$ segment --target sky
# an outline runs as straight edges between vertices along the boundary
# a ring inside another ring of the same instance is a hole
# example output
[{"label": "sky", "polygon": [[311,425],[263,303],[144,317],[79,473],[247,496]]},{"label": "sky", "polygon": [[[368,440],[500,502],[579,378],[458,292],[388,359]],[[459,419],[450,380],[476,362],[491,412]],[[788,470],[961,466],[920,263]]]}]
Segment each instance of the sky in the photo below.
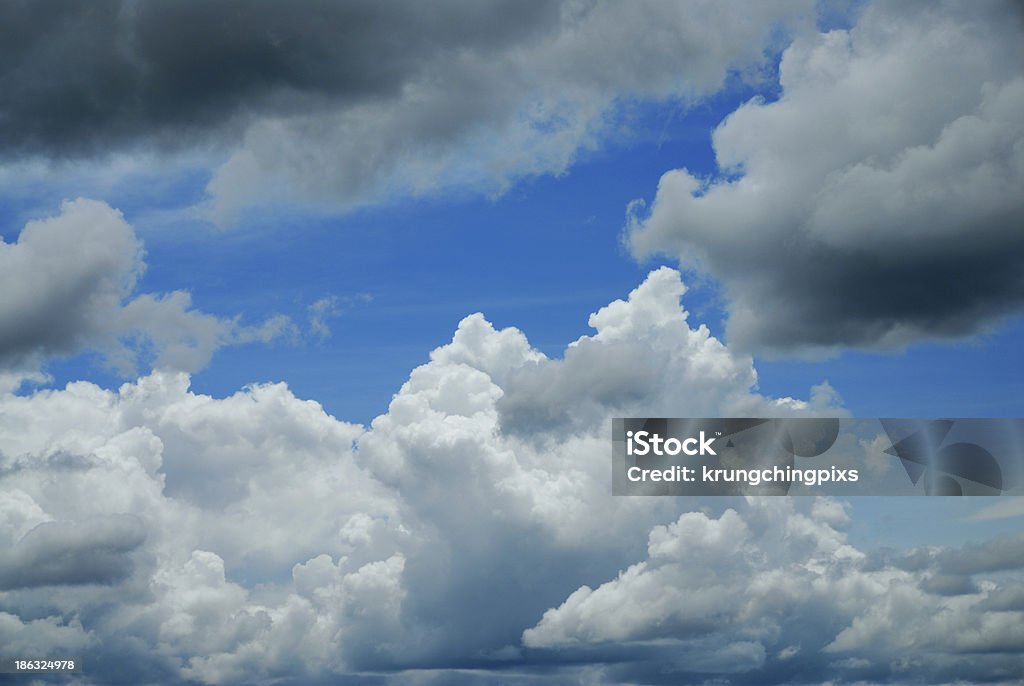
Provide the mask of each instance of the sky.
[{"label": "sky", "polygon": [[82,656],[81,684],[758,684],[1019,683],[1024,677],[1024,508],[1020,498],[647,498],[611,496],[609,431],[612,417],[1024,417],[1024,10],[1018,2],[552,2],[41,2],[0,4],[0,642],[4,656]]}]

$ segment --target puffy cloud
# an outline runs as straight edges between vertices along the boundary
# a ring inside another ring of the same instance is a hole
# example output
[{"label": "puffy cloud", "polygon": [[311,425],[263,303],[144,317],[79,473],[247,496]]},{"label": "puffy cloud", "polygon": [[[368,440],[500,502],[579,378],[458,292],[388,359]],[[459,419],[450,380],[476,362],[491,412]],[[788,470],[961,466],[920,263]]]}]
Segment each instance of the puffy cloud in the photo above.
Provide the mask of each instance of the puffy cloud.
[{"label": "puffy cloud", "polygon": [[[525,645],[556,652],[568,660],[597,655],[610,646],[619,655],[656,661],[658,672],[626,666],[614,670],[619,678],[654,683],[698,683],[715,674],[727,673],[741,683],[789,683],[797,679],[823,682],[827,679],[884,681],[917,680],[1002,681],[1020,677],[1017,657],[1024,646],[1023,615],[1011,596],[1020,581],[986,579],[953,587],[943,581],[944,558],[975,554],[970,549],[918,551],[923,563],[913,571],[882,563],[848,544],[842,529],[845,516],[829,518],[842,510],[835,501],[816,499],[810,512],[801,512],[793,499],[749,499],[739,511],[730,509],[716,518],[700,512],[685,513],[669,526],[656,526],[649,535],[647,559],[630,566],[596,588],[581,586],[522,635]],[[1020,573],[1024,566],[1019,560],[996,568]],[[1010,541],[993,541],[989,547],[1008,550]],[[970,571],[979,574],[996,569],[983,564]]]},{"label": "puffy cloud", "polygon": [[122,298],[133,288],[142,270],[142,246],[120,214],[102,202],[79,200],[63,204],[60,216],[28,222],[15,243],[0,243],[1,277],[3,281],[0,315],[0,357],[5,363],[17,365],[35,354],[65,353],[80,347],[87,341],[102,338],[110,324],[111,314],[119,311]]},{"label": "puffy cloud", "polygon": [[233,682],[268,673],[312,674],[348,664],[340,645],[365,646],[360,640],[379,639],[391,625],[385,607],[399,607],[402,562],[397,543],[406,539],[394,495],[356,464],[352,446],[363,430],[326,415],[317,403],[298,400],[282,385],[257,386],[220,400],[190,393],[186,374],[156,372],[112,393],[83,382],[23,397],[7,395],[0,402],[0,531],[5,537],[0,551],[0,600],[26,643],[64,654],[88,654],[91,677],[105,683],[196,679],[205,683]]},{"label": "puffy cloud", "polygon": [[[471,479],[482,489],[488,508],[517,518],[543,521],[551,533],[569,540],[590,534],[600,535],[623,524],[613,507],[591,495],[607,488],[607,464],[592,457],[606,449],[608,422],[614,416],[703,416],[741,412],[782,416],[795,413],[841,412],[830,396],[818,394],[816,402],[767,398],[755,392],[757,375],[749,356],[735,354],[711,335],[704,325],[691,329],[679,301],[685,290],[677,271],[664,267],[653,272],[624,300],[615,301],[589,317],[596,333],[570,343],[562,358],[549,358],[531,347],[523,333],[511,327],[497,332],[479,313],[462,320],[451,343],[431,352],[431,362],[414,370],[384,415],[374,420],[371,432],[360,440],[359,449],[378,477],[400,488],[406,501],[442,497],[434,506],[459,510],[444,494],[417,488],[415,484],[440,478]],[[615,499],[619,507],[638,507],[629,499]]]},{"label": "puffy cloud", "polygon": [[[255,385],[221,400],[191,392],[186,374],[158,371],[111,392],[85,382],[0,400],[0,635],[59,654],[82,654],[96,683],[359,682],[368,672],[395,683],[453,679],[487,683],[500,671],[522,681],[638,682],[720,676],[764,683],[839,674],[882,680],[910,675],[889,665],[899,657],[871,637],[879,632],[914,658],[933,653],[968,677],[1015,673],[1007,656],[1017,640],[1018,588],[989,574],[1015,574],[1012,555],[966,570],[949,551],[926,549],[891,559],[868,555],[845,541],[848,507],[829,499],[808,502],[613,498],[608,478],[608,425],[615,414],[664,408],[720,414],[738,407],[779,414],[834,412],[829,400],[779,402],[756,394],[753,363],[689,323],[678,301],[685,290],[676,271],[661,268],[629,295],[592,315],[593,334],[570,344],[562,358],[547,358],[516,328],[497,330],[479,314],[464,319],[449,343],[433,351],[368,428],[341,422],[281,384]],[[651,358],[675,381],[638,387],[628,375],[594,378],[588,366],[644,369]],[[968,637],[952,646],[941,629],[922,629],[911,623],[901,597],[923,603],[912,619],[925,624],[943,607],[955,612],[947,627]],[[537,374],[548,377],[550,396],[537,395]],[[552,398],[566,399],[567,408],[552,414]],[[544,411],[527,412],[530,394]],[[861,667],[835,666],[845,660],[863,660]],[[990,646],[982,659],[964,655]]]},{"label": "puffy cloud", "polygon": [[499,405],[503,430],[512,433],[530,434],[554,428],[577,428],[580,423],[590,424],[609,416],[698,416],[781,415],[809,410],[827,411],[833,404],[824,385],[809,403],[787,399],[768,400],[750,392],[758,379],[750,357],[734,353],[712,335],[704,324],[691,329],[687,321],[688,313],[677,306],[686,289],[677,272],[664,266],[650,274],[643,284],[631,293],[628,301],[617,300],[590,316],[589,323],[598,333],[572,342],[561,360],[534,359],[509,376]]},{"label": "puffy cloud", "polygon": [[153,359],[155,367],[195,371],[206,364],[217,347],[256,340],[267,341],[291,329],[288,319],[274,317],[260,326],[243,326],[237,320],[224,320],[193,309],[190,295],[182,290],[164,294],[142,294],[131,297],[144,266],[142,245],[121,213],[100,201],[81,199],[64,202],[59,215],[27,223],[15,243],[0,242],[0,368],[25,373],[54,355],[69,355],[89,348],[103,352],[109,363],[127,376],[135,371],[140,350]]},{"label": "puffy cloud", "polygon": [[[576,585],[580,574],[609,574],[627,562],[648,529],[679,511],[674,499],[611,499],[607,481],[607,425],[611,415],[645,405],[633,380],[617,375],[598,386],[572,378],[586,370],[571,351],[585,348],[587,364],[629,364],[654,356],[678,377],[678,385],[652,385],[646,398],[653,409],[698,381],[709,395],[685,409],[723,409],[745,394],[749,405],[770,411],[774,402],[751,391],[756,377],[749,357],[733,355],[703,329],[690,329],[678,301],[684,290],[677,271],[658,270],[630,295],[593,315],[597,332],[570,345],[564,359],[548,359],[516,329],[495,330],[480,314],[461,321],[452,340],[416,370],[369,429],[338,422],[314,402],[298,400],[283,384],[258,385],[221,400],[191,393],[186,374],[159,371],[109,392],[88,383],[0,399],[0,524],[9,589],[1,601],[20,618],[47,618],[47,625],[26,623],[22,631],[72,630],[76,616],[92,639],[87,654],[100,680],[181,679],[226,684],[281,675],[307,680],[361,669],[442,668],[520,660],[519,634]],[[578,393],[582,403],[532,435],[523,432],[520,418],[532,376],[547,368],[556,398]],[[80,570],[31,576],[28,563],[59,559]],[[117,677],[115,654],[130,655],[132,673]],[[132,521],[131,532],[111,527]]]},{"label": "puffy cloud", "polygon": [[65,623],[56,618],[52,617],[24,621],[15,614],[0,611],[0,637],[6,650],[16,655],[36,655],[40,654],[69,656],[82,654],[84,648],[90,645],[90,641],[80,622],[75,619]]},{"label": "puffy cloud", "polygon": [[[609,499],[607,452],[609,418],[647,409],[654,415],[671,407],[676,413],[731,412],[736,407],[786,414],[809,405],[789,399],[780,403],[751,392],[757,378],[749,357],[733,354],[703,328],[691,329],[678,301],[685,290],[677,271],[661,269],[654,272],[625,300],[617,301],[590,317],[596,333],[569,344],[562,359],[551,359],[531,347],[523,333],[513,328],[496,331],[480,314],[467,317],[459,325],[451,343],[431,352],[431,362],[414,370],[388,409],[358,442],[359,455],[378,478],[401,493],[403,517],[417,547],[429,552],[406,555],[406,618],[415,618],[405,644],[406,655],[434,666],[478,658],[520,641],[514,625],[533,622],[552,600],[571,588],[572,569],[612,570],[652,525],[679,507],[670,499]],[[652,384],[652,366],[667,380]]]},{"label": "puffy cloud", "polygon": [[628,216],[628,239],[637,256],[660,252],[678,256],[684,265],[713,274],[724,283],[730,314],[727,337],[733,344],[780,350],[827,349],[847,345],[886,349],[922,337],[954,337],[972,334],[1020,308],[1024,295],[1021,272],[1024,170],[1024,22],[1018,6],[1000,2],[915,4],[879,2],[867,6],[853,28],[799,36],[783,53],[779,73],[782,94],[774,101],[755,98],[732,113],[714,131],[713,142],[721,175],[703,179],[682,168],[664,174],[649,211],[634,203]]},{"label": "puffy cloud", "polygon": [[422,7],[390,2],[305,0],[285,7],[272,3],[111,3],[93,9],[61,4],[44,11],[17,3],[4,8],[0,23],[0,85],[8,96],[0,110],[7,134],[0,135],[0,153],[9,159],[39,156],[54,159],[91,157],[123,150],[219,145],[221,164],[210,184],[215,216],[225,218],[238,208],[276,198],[345,207],[386,199],[389,194],[420,194],[453,187],[496,192],[522,176],[564,172],[580,152],[616,131],[615,108],[632,100],[680,98],[690,101],[719,90],[731,69],[757,73],[780,28],[813,15],[813,2],[654,2],[639,8],[577,0],[562,2],[441,2]]}]

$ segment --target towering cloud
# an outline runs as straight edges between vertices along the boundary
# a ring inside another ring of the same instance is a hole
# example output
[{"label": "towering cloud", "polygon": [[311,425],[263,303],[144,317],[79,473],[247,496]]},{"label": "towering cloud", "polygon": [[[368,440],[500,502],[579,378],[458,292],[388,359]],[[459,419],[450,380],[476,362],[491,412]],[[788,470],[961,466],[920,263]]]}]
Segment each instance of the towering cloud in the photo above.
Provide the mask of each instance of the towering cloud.
[{"label": "towering cloud", "polygon": [[[371,670],[399,683],[408,675],[472,668],[465,680],[487,682],[510,670],[524,681],[591,676],[602,682],[698,681],[711,672],[759,683],[785,683],[800,675],[846,674],[864,679],[901,679],[898,650],[930,655],[966,680],[993,679],[1012,673],[1011,651],[1020,650],[1019,556],[996,554],[1002,544],[883,558],[855,549],[845,541],[846,508],[835,502],[686,501],[672,498],[612,498],[608,472],[608,427],[611,416],[662,412],[796,414],[839,412],[826,392],[810,402],[761,397],[751,361],[690,324],[678,301],[685,290],[676,271],[660,268],[629,295],[591,315],[596,332],[572,343],[560,359],[543,356],[515,329],[496,330],[479,314],[461,321],[451,342],[433,351],[368,428],[341,422],[280,384],[256,385],[223,400],[193,393],[184,373],[155,372],[112,392],[81,381],[62,389],[0,399],[0,642],[19,650],[84,656],[89,678],[97,683],[240,683],[272,678],[287,683],[343,682]],[[665,381],[651,382],[654,367]]]}]

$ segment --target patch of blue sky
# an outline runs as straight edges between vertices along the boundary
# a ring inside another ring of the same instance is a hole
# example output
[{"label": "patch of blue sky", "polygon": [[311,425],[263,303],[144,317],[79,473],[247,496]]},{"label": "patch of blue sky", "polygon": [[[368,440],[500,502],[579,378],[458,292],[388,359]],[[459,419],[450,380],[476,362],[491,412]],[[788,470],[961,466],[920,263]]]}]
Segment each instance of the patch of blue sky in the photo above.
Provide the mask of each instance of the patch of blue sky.
[{"label": "patch of blue sky", "polygon": [[1017,316],[988,333],[957,341],[916,342],[901,351],[888,353],[845,351],[835,358],[819,362],[795,360],[757,360],[761,391],[772,395],[800,394],[802,389],[825,378],[840,392],[846,406],[858,417],[1016,417],[1024,415],[1024,369],[1020,363],[1020,352],[1024,347],[1024,320]]},{"label": "patch of blue sky", "polygon": [[[694,169],[712,169],[709,130],[734,103],[692,108],[680,114],[678,102],[660,106],[630,106],[623,116],[630,128],[604,150],[588,152],[565,176],[527,179],[496,199],[456,192],[446,196],[399,201],[340,214],[271,207],[245,214],[239,225],[221,230],[188,209],[203,203],[206,174],[186,169],[156,184],[147,179],[89,186],[59,180],[30,211],[6,201],[8,240],[13,240],[27,216],[52,215],[71,186],[81,195],[95,195],[122,211],[145,243],[147,267],[137,292],[191,291],[195,308],[222,317],[241,315],[243,322],[255,323],[275,314],[287,314],[301,327],[307,323],[309,306],[322,298],[337,297],[341,303],[330,337],[243,346],[222,350],[194,380],[196,390],[223,395],[251,382],[285,380],[303,397],[317,397],[338,417],[365,422],[383,410],[412,367],[425,361],[429,350],[448,341],[460,318],[480,310],[498,326],[519,326],[547,355],[560,355],[566,343],[588,332],[588,314],[629,292],[656,263],[637,265],[620,243],[626,204],[652,189],[663,171],[682,162]],[[89,354],[49,364],[56,385],[81,377],[112,387],[120,380]],[[688,297],[687,306],[701,315],[699,303]],[[363,293],[372,300],[344,303]]]},{"label": "patch of blue sky", "polygon": [[978,520],[974,518],[979,512],[996,503],[999,498],[987,497],[957,497],[949,496],[927,497],[912,497],[859,496],[844,499],[849,505],[851,518],[847,533],[849,542],[856,547],[868,550],[887,548],[902,550],[915,547],[936,546],[957,546],[998,537],[1019,534],[1021,529],[1020,516]]}]

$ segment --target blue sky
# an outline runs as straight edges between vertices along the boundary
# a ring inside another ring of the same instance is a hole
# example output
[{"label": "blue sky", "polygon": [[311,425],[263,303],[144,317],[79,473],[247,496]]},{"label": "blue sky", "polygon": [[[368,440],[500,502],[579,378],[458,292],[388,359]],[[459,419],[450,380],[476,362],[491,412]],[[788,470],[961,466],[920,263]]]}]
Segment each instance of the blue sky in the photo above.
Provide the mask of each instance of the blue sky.
[{"label": "blue sky", "polygon": [[[633,105],[622,116],[632,128],[599,150],[583,154],[566,175],[528,178],[500,195],[485,196],[456,190],[438,197],[393,199],[384,204],[341,214],[288,206],[256,211],[226,228],[191,216],[188,209],[204,201],[209,172],[187,169],[171,182],[120,180],[107,196],[133,226],[146,247],[146,269],[139,291],[189,290],[198,308],[223,316],[243,315],[254,320],[281,312],[301,322],[313,301],[332,296],[342,300],[329,337],[238,348],[195,376],[196,389],[222,394],[254,381],[252,369],[274,369],[274,376],[322,402],[339,417],[365,422],[383,411],[410,369],[425,361],[427,351],[449,339],[454,324],[470,313],[481,311],[498,326],[516,326],[528,333],[533,344],[550,355],[558,355],[569,342],[588,332],[587,315],[628,291],[651,269],[669,260],[634,260],[622,244],[625,209],[630,201],[647,195],[665,169],[680,164],[714,173],[710,129],[754,90],[739,82],[708,104]],[[13,240],[26,220],[49,216],[62,198],[92,191],[63,187],[40,198],[26,195],[6,208],[11,215],[5,236]],[[51,362],[55,386],[75,378],[96,378],[107,385],[118,382],[98,359],[87,356]],[[691,308],[700,307],[703,321],[720,333],[721,308],[715,307],[711,283],[688,296]],[[337,387],[340,379],[359,384],[357,391]]]},{"label": "blue sky", "polygon": [[[772,98],[773,82],[756,88],[733,79],[723,92],[700,104],[669,103],[621,107],[630,128],[598,150],[584,153],[565,175],[530,178],[501,194],[489,197],[455,191],[435,198],[403,198],[341,215],[291,206],[255,212],[227,228],[190,216],[189,209],[203,201],[210,174],[192,169],[154,187],[151,180],[122,179],[112,190],[58,184],[56,189],[8,202],[5,238],[14,240],[26,220],[49,216],[61,197],[101,194],[122,211],[145,245],[147,269],[138,290],[161,292],[187,288],[198,308],[221,316],[260,319],[280,312],[302,323],[312,302],[327,297],[339,298],[330,320],[330,335],[243,346],[225,352],[193,378],[195,390],[223,396],[250,382],[285,380],[299,396],[315,398],[339,418],[366,423],[383,411],[410,369],[426,361],[426,352],[449,339],[453,324],[472,312],[482,312],[497,326],[518,326],[546,355],[559,356],[567,343],[589,332],[586,316],[630,289],[652,268],[677,262],[665,256],[636,260],[622,244],[626,206],[634,199],[648,200],[664,170],[683,166],[706,177],[718,174],[711,145],[711,130],[742,103],[763,92]],[[1016,363],[1023,333],[1020,317],[1011,316],[976,334],[951,341],[929,340],[882,352],[846,350],[808,357],[756,356],[761,391],[772,396],[796,396],[812,385],[829,380],[854,416],[1018,416],[1024,394],[1021,365]],[[686,308],[717,337],[724,337],[723,293],[713,278],[690,272]],[[50,387],[86,377],[109,387],[124,380],[91,353],[49,362]]]},{"label": "blue sky", "polygon": [[85,656],[85,683],[583,683],[1016,683],[1024,650],[1020,498],[681,499],[611,497],[607,474],[607,429],[613,416],[851,415],[857,417],[1020,417],[1024,411],[1024,237],[1024,46],[1020,10],[1011,3],[782,2],[778,3],[305,3],[292,6],[226,2],[0,9],[0,226],[0,646]]}]

